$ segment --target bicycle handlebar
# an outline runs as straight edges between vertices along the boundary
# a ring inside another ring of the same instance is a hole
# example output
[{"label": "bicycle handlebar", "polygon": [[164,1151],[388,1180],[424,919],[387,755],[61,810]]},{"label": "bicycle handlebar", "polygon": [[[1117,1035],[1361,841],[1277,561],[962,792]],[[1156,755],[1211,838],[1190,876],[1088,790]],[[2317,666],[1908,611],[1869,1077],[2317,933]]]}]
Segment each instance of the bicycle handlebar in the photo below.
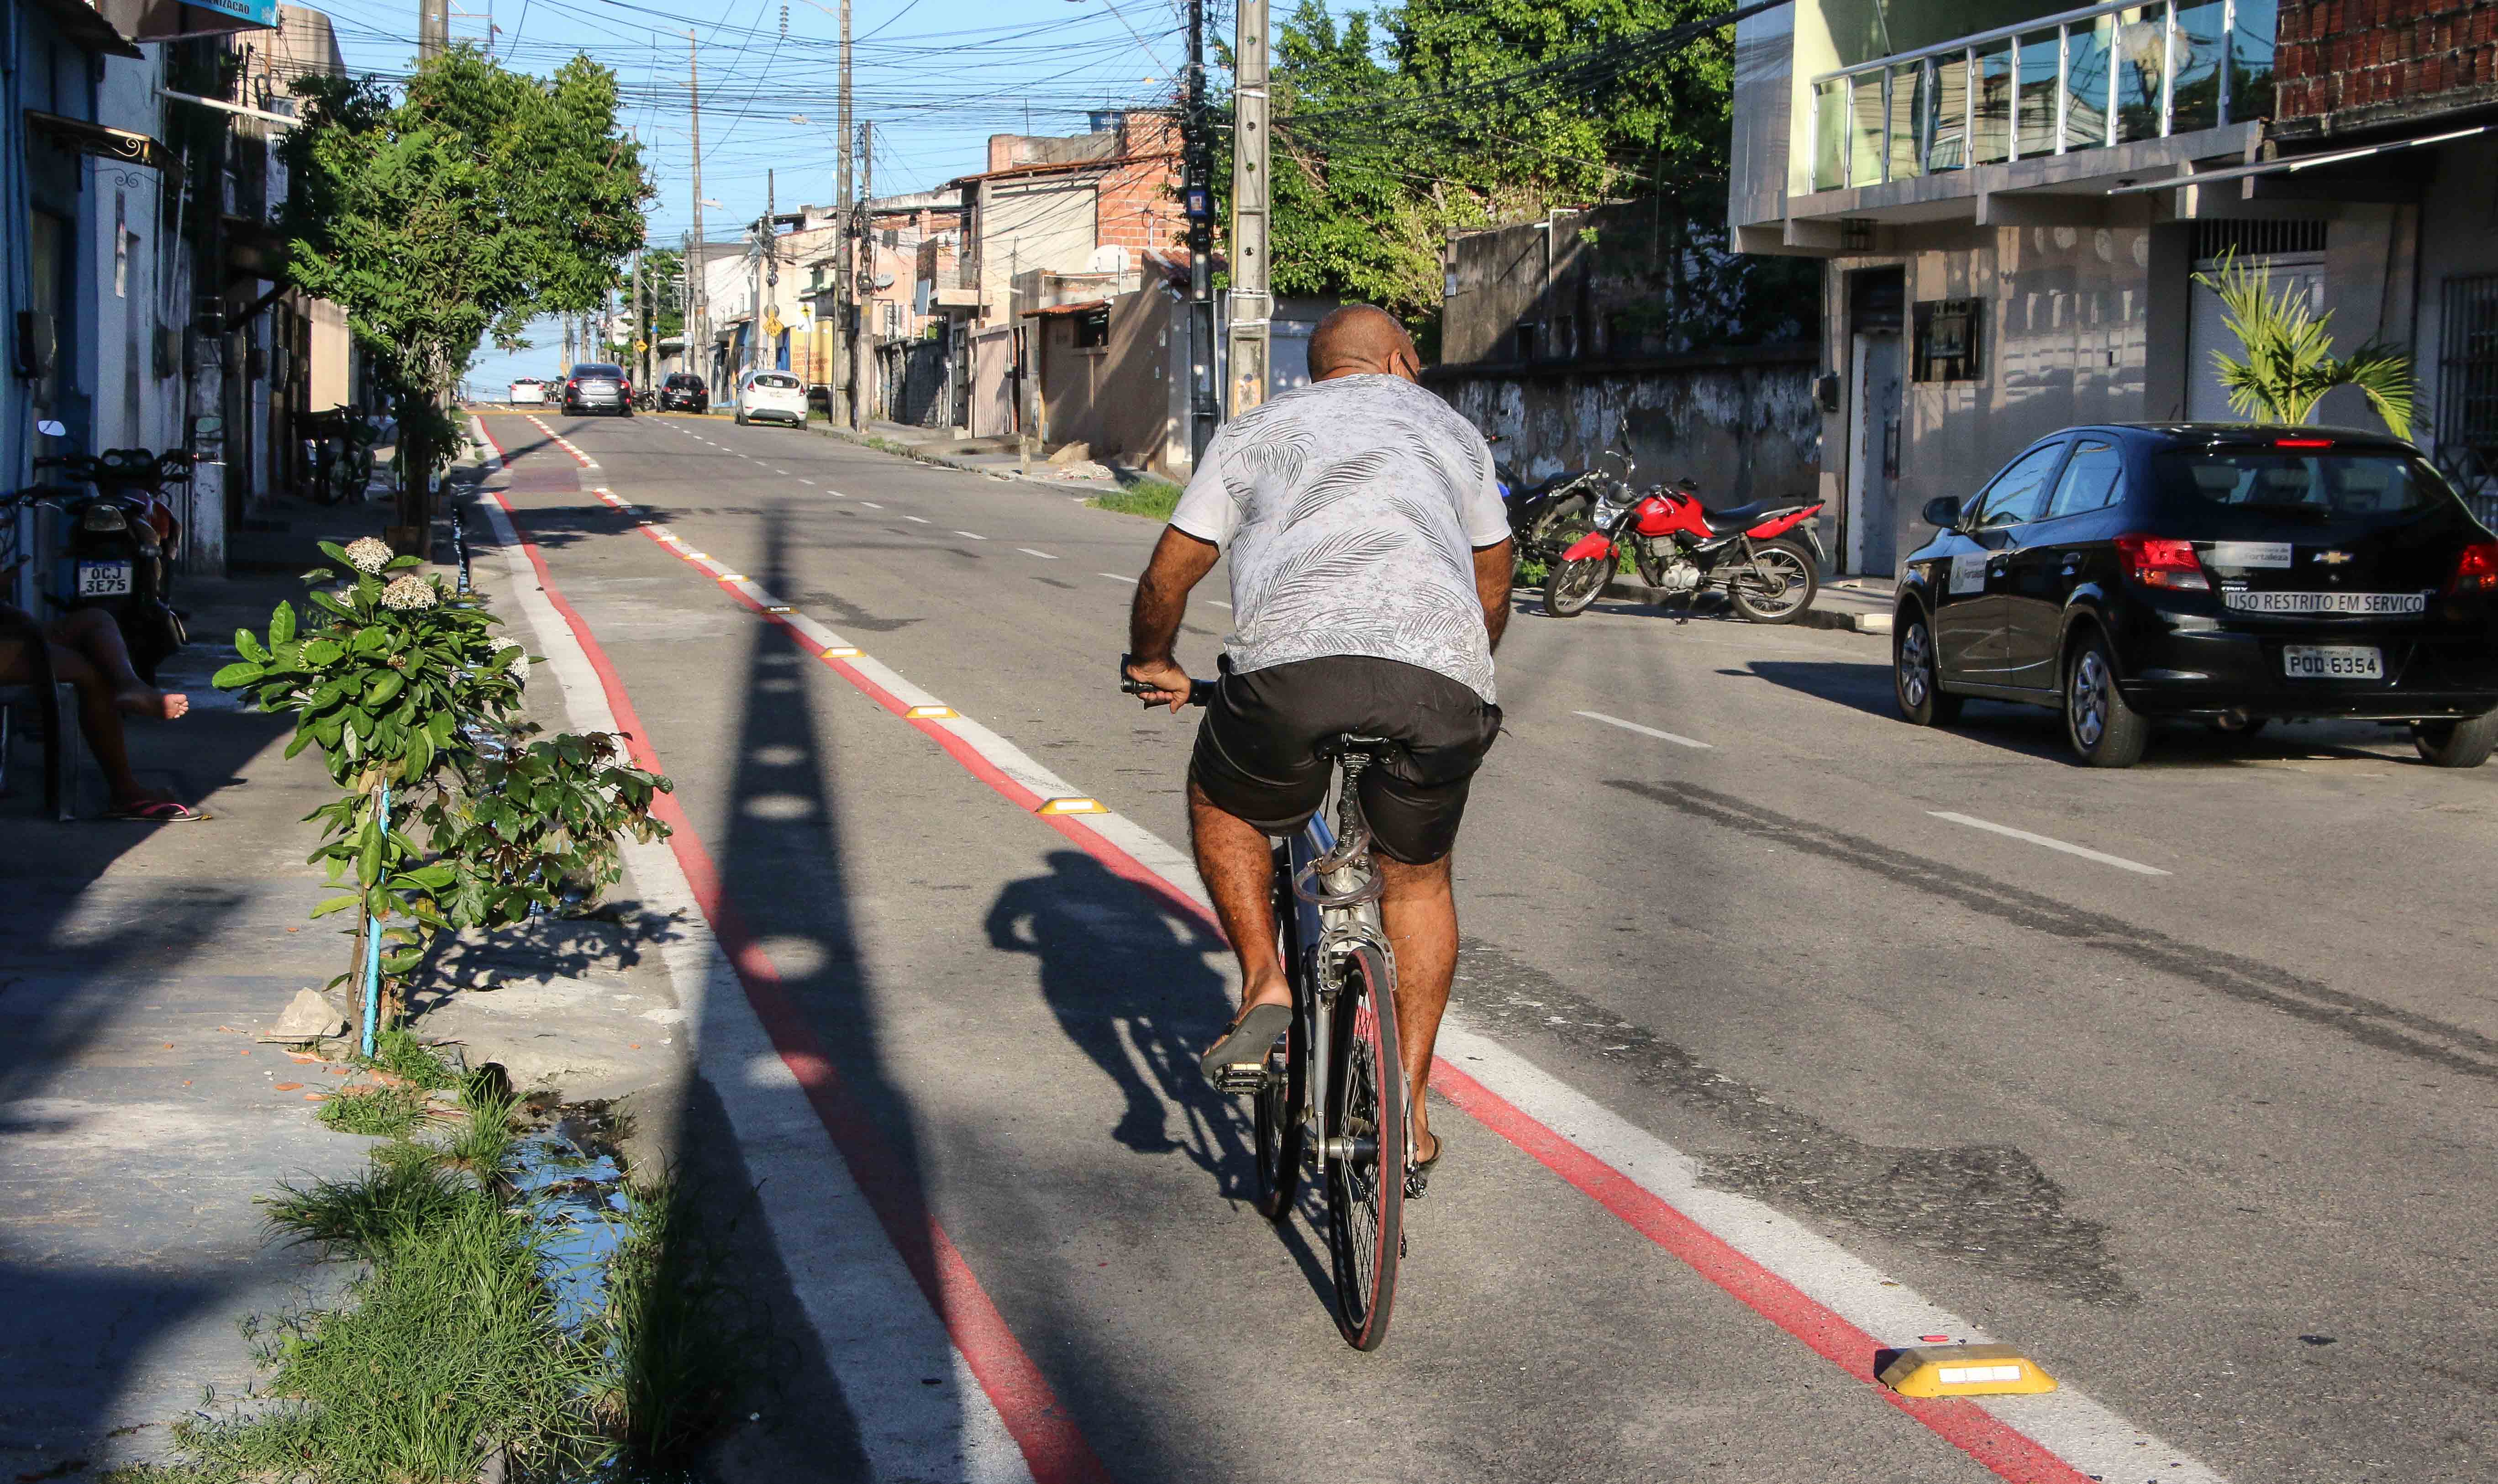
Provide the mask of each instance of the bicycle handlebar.
[{"label": "bicycle handlebar", "polygon": [[[1140,695],[1157,689],[1147,683],[1134,679],[1126,673],[1133,657],[1123,653],[1118,669],[1121,690],[1127,694]],[[1187,704],[1201,707],[1209,704],[1216,687],[1215,681],[1191,679]],[[1149,710],[1167,703],[1155,700],[1145,700],[1142,705]]]}]

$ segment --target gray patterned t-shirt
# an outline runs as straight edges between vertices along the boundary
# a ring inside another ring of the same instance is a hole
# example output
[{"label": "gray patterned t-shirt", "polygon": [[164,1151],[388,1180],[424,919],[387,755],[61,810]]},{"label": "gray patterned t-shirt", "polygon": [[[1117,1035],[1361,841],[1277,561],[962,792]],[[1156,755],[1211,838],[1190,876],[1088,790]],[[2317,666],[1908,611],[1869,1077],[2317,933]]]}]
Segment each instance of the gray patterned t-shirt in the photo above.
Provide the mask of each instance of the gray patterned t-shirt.
[{"label": "gray patterned t-shirt", "polygon": [[1444,674],[1495,701],[1491,654],[1474,577],[1472,551],[1507,540],[1509,530],[1489,449],[1482,436],[1436,396],[1397,376],[1362,373],[1293,389],[1222,427],[1173,511],[1172,527],[1221,547],[1229,557],[1235,628],[1226,640],[1233,670],[1244,672],[1328,656],[1366,656],[1402,661]]}]

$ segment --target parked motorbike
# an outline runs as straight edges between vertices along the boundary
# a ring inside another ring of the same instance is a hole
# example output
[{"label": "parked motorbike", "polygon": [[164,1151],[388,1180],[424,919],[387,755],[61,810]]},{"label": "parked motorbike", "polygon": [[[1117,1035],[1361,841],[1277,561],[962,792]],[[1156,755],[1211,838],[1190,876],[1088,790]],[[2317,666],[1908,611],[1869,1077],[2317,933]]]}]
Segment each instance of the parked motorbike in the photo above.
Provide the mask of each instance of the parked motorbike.
[{"label": "parked motorbike", "polygon": [[1754,623],[1790,623],[1811,606],[1824,555],[1810,520],[1824,504],[1796,499],[1771,499],[1724,509],[1708,509],[1691,479],[1636,492],[1626,478],[1597,487],[1591,530],[1568,546],[1552,565],[1544,589],[1547,611],[1554,617],[1574,617],[1595,600],[1626,553],[1648,586],[1665,590],[1667,605],[1687,609],[1709,589],[1723,585],[1736,611]]},{"label": "parked motorbike", "polygon": [[97,606],[111,613],[120,629],[135,670],[151,684],[161,661],[188,641],[182,616],[171,605],[173,565],[178,554],[182,528],[163,490],[167,482],[186,482],[193,476],[190,456],[177,450],[161,455],[136,448],[109,450],[99,456],[66,455],[35,459],[36,469],[57,468],[75,482],[93,486],[94,493],[82,497],[65,492],[59,507],[67,530],[54,564],[50,603],[64,611]]},{"label": "parked motorbike", "polygon": [[[1517,563],[1553,561],[1567,543],[1567,538],[1583,527],[1597,474],[1591,470],[1563,470],[1530,485],[1515,468],[1494,456],[1494,473],[1507,512]],[[1496,447],[1505,438],[1499,434],[1487,435],[1487,441]]]}]

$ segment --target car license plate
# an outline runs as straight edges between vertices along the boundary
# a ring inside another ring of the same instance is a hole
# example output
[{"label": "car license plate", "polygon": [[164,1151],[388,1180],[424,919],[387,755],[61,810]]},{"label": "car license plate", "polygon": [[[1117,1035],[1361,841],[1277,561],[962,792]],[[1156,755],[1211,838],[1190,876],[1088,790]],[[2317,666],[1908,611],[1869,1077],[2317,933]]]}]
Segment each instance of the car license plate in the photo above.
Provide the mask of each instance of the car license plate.
[{"label": "car license plate", "polygon": [[2332,592],[2309,593],[2236,589],[2223,592],[2224,605],[2233,610],[2265,614],[2297,614],[2401,615],[2424,613],[2429,593],[2397,593]]},{"label": "car license plate", "polygon": [[2350,680],[2383,680],[2384,670],[2381,649],[2370,646],[2322,646],[2286,645],[2283,651],[2285,672],[2289,677]]},{"label": "car license plate", "polygon": [[132,566],[128,562],[79,563],[77,596],[82,597],[129,595],[132,588]]}]

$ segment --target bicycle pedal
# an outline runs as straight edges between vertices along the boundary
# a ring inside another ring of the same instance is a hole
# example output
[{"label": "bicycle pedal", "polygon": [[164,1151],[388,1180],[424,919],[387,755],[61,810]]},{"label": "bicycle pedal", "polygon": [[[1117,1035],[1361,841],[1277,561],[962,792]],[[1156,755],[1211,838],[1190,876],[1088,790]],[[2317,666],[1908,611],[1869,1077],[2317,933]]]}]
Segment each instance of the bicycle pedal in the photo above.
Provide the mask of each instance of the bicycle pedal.
[{"label": "bicycle pedal", "polygon": [[1263,1091],[1267,1084],[1269,1071],[1264,1062],[1256,1063],[1233,1063],[1222,1068],[1212,1080],[1218,1091],[1233,1094],[1253,1094]]}]

